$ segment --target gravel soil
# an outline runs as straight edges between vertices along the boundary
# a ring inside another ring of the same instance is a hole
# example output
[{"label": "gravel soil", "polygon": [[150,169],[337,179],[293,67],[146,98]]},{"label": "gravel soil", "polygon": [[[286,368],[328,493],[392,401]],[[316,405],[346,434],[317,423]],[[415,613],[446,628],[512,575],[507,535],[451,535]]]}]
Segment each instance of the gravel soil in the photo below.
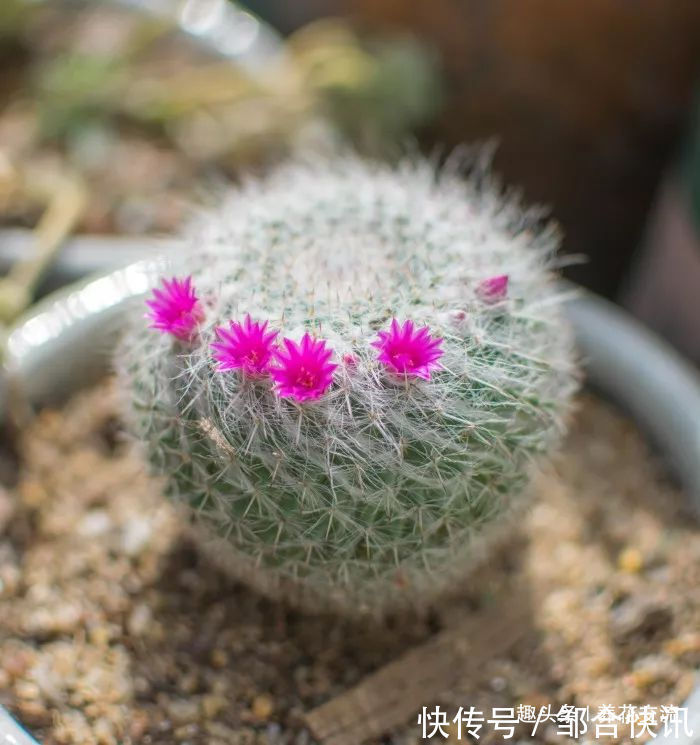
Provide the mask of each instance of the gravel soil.
[{"label": "gravel soil", "polygon": [[[537,479],[538,499],[510,544],[449,601],[421,619],[389,619],[384,623],[347,623],[325,616],[307,616],[257,596],[214,569],[192,544],[182,518],[163,498],[121,436],[112,388],[107,384],[73,398],[62,410],[43,410],[23,433],[19,443],[20,471],[17,483],[0,491],[0,700],[45,743],[82,743],[301,744],[313,742],[303,722],[304,713],[353,686],[369,673],[468,614],[471,619],[507,586],[524,590],[530,604],[528,629],[513,648],[476,671],[466,669],[462,680],[438,700],[451,717],[461,705],[489,711],[495,706],[574,704],[578,706],[681,704],[691,689],[700,659],[700,535],[679,494],[667,483],[634,426],[594,398],[583,397],[575,426],[555,464]],[[405,745],[422,741],[415,718],[384,741]],[[533,738],[518,731],[529,742],[566,742],[550,725]],[[501,741],[488,733],[480,742]]]}]

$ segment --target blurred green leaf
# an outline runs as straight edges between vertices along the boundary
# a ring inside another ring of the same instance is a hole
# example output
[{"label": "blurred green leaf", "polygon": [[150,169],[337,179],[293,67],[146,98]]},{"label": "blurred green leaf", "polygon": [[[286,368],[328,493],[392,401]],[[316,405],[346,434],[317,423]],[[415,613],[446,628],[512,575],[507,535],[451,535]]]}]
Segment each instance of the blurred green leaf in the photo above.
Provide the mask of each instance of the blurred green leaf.
[{"label": "blurred green leaf", "polygon": [[0,0],[0,38],[5,38],[17,35],[23,27],[30,9],[26,3],[19,0]]},{"label": "blurred green leaf", "polygon": [[39,68],[36,80],[40,109],[40,124],[43,137],[60,139],[88,122],[104,118],[116,105],[118,95],[125,78],[126,70],[124,63],[114,58],[68,52],[53,59]]},{"label": "blurred green leaf", "polygon": [[370,73],[356,85],[330,85],[323,89],[322,94],[328,116],[346,135],[360,146],[375,149],[405,140],[415,129],[429,122],[439,109],[442,98],[442,87],[436,58],[419,42],[411,38],[400,38],[375,42],[369,46]]}]

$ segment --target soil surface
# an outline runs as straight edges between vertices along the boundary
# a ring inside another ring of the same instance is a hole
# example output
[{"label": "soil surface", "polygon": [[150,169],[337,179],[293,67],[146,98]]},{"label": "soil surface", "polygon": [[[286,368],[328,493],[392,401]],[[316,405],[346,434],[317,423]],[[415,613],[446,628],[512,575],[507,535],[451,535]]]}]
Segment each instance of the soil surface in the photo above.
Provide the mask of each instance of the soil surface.
[{"label": "soil surface", "polygon": [[[460,707],[476,707],[490,718],[492,707],[590,705],[592,717],[602,707],[681,705],[691,688],[700,659],[700,535],[679,494],[662,480],[661,471],[634,427],[599,401],[584,396],[576,424],[554,466],[536,480],[538,499],[511,543],[462,589],[423,619],[389,619],[383,624],[347,623],[324,616],[308,616],[256,595],[214,569],[188,538],[185,522],[160,495],[158,483],[147,477],[120,432],[114,394],[107,385],[75,397],[63,410],[41,412],[19,440],[19,482],[0,491],[0,700],[45,743],[80,743],[303,744],[312,742],[303,714],[357,684],[363,677],[436,633],[485,612],[494,599],[515,588],[528,599],[527,628],[510,652],[498,654],[476,671],[466,668],[457,686],[425,706],[439,704],[451,719]],[[529,725],[518,725],[513,741],[563,743],[567,740],[550,721],[531,738]],[[424,741],[417,716],[382,741],[405,745]],[[500,742],[504,733],[485,725],[480,742]],[[629,725],[620,725],[618,739],[629,740]]]}]

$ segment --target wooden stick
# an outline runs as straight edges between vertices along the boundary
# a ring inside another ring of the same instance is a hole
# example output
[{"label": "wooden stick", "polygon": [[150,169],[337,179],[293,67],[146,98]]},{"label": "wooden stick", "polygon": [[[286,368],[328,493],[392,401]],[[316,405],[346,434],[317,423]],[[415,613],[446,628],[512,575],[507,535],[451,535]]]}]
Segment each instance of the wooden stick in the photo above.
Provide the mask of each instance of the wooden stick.
[{"label": "wooden stick", "polygon": [[421,646],[410,651],[366,678],[355,687],[308,713],[306,722],[314,737],[325,745],[357,745],[372,737],[377,737],[415,717],[422,707],[432,703],[443,692],[470,671],[477,675],[486,661],[508,649],[531,627],[526,599],[511,597],[484,612],[466,617],[459,627],[443,631]]}]

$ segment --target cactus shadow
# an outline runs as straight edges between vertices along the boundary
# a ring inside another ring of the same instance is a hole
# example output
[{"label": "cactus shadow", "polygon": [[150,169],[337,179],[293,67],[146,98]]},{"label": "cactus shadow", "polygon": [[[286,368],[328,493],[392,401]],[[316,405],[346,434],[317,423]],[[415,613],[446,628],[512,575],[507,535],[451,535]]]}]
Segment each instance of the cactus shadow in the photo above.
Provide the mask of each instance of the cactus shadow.
[{"label": "cactus shadow", "polygon": [[[479,628],[479,619],[499,615],[518,624],[516,640],[504,647],[497,642],[492,659],[487,655],[480,669],[466,668],[445,683],[466,686],[492,706],[508,698],[502,685],[503,671],[514,664],[528,667],[544,689],[551,687],[549,663],[543,655],[520,569],[527,540],[519,535],[500,550],[462,586],[457,586],[426,613],[406,613],[381,619],[344,619],[329,613],[304,613],[262,596],[226,575],[184,534],[164,557],[158,580],[149,588],[149,605],[163,634],[144,638],[132,660],[138,675],[146,679],[150,690],[164,690],[177,685],[177,670],[186,671],[191,680],[191,696],[205,695],[213,688],[224,691],[230,703],[229,719],[251,716],[251,703],[260,693],[273,697],[277,722],[283,727],[304,727],[302,714],[353,687],[371,673],[417,649],[444,631]],[[426,703],[442,691],[425,691]]]},{"label": "cactus shadow", "polygon": [[[300,610],[283,599],[270,598],[230,576],[198,546],[188,533],[184,533],[163,558],[159,579],[151,588],[159,597],[159,614],[182,625],[183,641],[201,658],[220,643],[247,657],[271,645],[276,648],[281,644],[293,647],[298,660],[311,661],[319,657],[329,662],[329,671],[344,654],[354,657],[359,670],[365,672],[427,638],[441,626],[438,614],[432,609],[423,614],[411,613],[379,620],[372,618],[344,618],[331,612],[320,611],[308,612]],[[280,670],[285,669],[285,660],[280,658]],[[346,671],[339,677],[346,679],[350,676]],[[243,636],[248,640],[244,645]]]}]

